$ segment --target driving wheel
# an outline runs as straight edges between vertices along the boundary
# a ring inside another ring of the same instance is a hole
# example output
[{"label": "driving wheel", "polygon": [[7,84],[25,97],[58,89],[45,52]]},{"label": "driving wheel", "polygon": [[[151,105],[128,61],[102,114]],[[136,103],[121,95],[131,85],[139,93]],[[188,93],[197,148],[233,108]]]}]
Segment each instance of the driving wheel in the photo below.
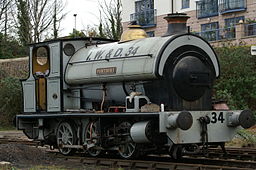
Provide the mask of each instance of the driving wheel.
[{"label": "driving wheel", "polygon": [[122,122],[119,126],[120,132],[123,134],[121,138],[119,147],[118,152],[121,157],[127,159],[132,159],[137,157],[139,152],[138,153],[138,149],[136,143],[134,142],[133,141],[130,135],[130,133],[131,123],[127,122]]},{"label": "driving wheel", "polygon": [[87,146],[87,151],[91,157],[92,156],[95,157],[100,155],[102,150],[101,151],[100,142],[100,133],[99,128],[97,124],[97,121],[93,121],[89,123],[86,128],[85,133],[84,140],[85,138],[85,143]]},{"label": "driving wheel", "polygon": [[72,123],[65,121],[63,121],[58,125],[56,133],[57,141],[57,145],[59,149],[60,153],[62,153],[64,155],[69,155],[73,154],[76,150],[71,148],[66,148],[62,146],[69,145],[75,145],[76,139],[77,139],[75,131],[75,128],[74,128]]}]

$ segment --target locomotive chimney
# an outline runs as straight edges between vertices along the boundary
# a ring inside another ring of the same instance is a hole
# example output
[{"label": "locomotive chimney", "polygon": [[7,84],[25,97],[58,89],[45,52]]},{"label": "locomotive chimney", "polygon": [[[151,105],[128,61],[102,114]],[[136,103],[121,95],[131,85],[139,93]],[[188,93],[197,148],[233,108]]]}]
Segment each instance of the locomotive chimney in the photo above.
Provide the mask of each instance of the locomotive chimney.
[{"label": "locomotive chimney", "polygon": [[163,19],[167,20],[168,24],[168,28],[166,34],[163,36],[170,36],[170,35],[186,33],[187,32],[187,28],[186,24],[188,19],[191,18],[184,13],[171,13],[173,14],[169,14]]}]

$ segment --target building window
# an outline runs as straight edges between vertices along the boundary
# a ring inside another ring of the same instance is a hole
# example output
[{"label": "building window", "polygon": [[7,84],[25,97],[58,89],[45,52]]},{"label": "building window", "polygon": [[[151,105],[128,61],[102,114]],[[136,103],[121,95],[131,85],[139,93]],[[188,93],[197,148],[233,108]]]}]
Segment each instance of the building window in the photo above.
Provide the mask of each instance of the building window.
[{"label": "building window", "polygon": [[138,24],[144,27],[151,27],[156,25],[156,10],[154,8],[154,0],[140,0],[135,2],[135,13],[131,14],[131,21],[136,21],[137,23]]},{"label": "building window", "polygon": [[154,9],[154,0],[143,0],[139,1],[136,1],[135,4],[135,10],[136,14],[138,12],[146,11],[149,10]]},{"label": "building window", "polygon": [[214,23],[202,24],[201,27],[201,36],[207,40],[208,41],[214,41],[219,40],[219,23],[217,22],[212,22]]},{"label": "building window", "polygon": [[236,24],[239,23],[240,20],[243,20],[244,22],[244,16],[240,16],[242,17],[238,17],[225,19],[225,27],[223,32],[225,33],[225,37],[226,39],[235,38],[236,36]]},{"label": "building window", "polygon": [[220,13],[223,14],[233,12],[237,12],[241,11],[246,10],[246,0],[218,0],[220,1],[219,4]]},{"label": "building window", "polygon": [[238,23],[239,23],[240,20],[244,21],[244,16],[240,16],[240,17],[231,18],[225,19],[225,26],[228,27],[233,27]]},{"label": "building window", "polygon": [[216,16],[218,15],[218,0],[207,0],[203,1],[198,1],[196,2],[197,12],[197,18],[203,18],[207,17]]},{"label": "building window", "polygon": [[148,31],[150,32],[146,32],[149,38],[150,37],[154,37],[155,36],[155,32],[153,31]]},{"label": "building window", "polygon": [[190,4],[190,0],[182,0],[182,9],[189,8]]}]

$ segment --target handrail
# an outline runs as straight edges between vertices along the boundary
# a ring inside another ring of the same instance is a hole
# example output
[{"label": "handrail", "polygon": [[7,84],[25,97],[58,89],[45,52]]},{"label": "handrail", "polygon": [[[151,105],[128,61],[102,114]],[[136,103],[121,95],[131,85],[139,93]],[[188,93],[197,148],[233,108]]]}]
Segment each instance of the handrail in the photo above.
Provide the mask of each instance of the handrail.
[{"label": "handrail", "polygon": [[223,28],[208,30],[195,33],[195,34],[199,35],[208,41],[216,41],[226,39],[231,39],[236,38],[236,26],[232,26],[232,27]]}]

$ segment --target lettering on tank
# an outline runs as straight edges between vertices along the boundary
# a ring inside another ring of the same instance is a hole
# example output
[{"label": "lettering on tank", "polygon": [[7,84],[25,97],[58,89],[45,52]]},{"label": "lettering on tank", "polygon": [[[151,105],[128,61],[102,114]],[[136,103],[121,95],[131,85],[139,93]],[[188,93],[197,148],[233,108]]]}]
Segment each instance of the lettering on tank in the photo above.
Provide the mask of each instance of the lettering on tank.
[{"label": "lettering on tank", "polygon": [[134,56],[137,54],[139,47],[140,46],[134,47],[133,46],[126,49],[122,48],[121,48],[105,50],[104,49],[96,51],[91,51],[86,57],[86,61],[92,61],[103,60],[107,60],[117,58],[133,57]]}]

